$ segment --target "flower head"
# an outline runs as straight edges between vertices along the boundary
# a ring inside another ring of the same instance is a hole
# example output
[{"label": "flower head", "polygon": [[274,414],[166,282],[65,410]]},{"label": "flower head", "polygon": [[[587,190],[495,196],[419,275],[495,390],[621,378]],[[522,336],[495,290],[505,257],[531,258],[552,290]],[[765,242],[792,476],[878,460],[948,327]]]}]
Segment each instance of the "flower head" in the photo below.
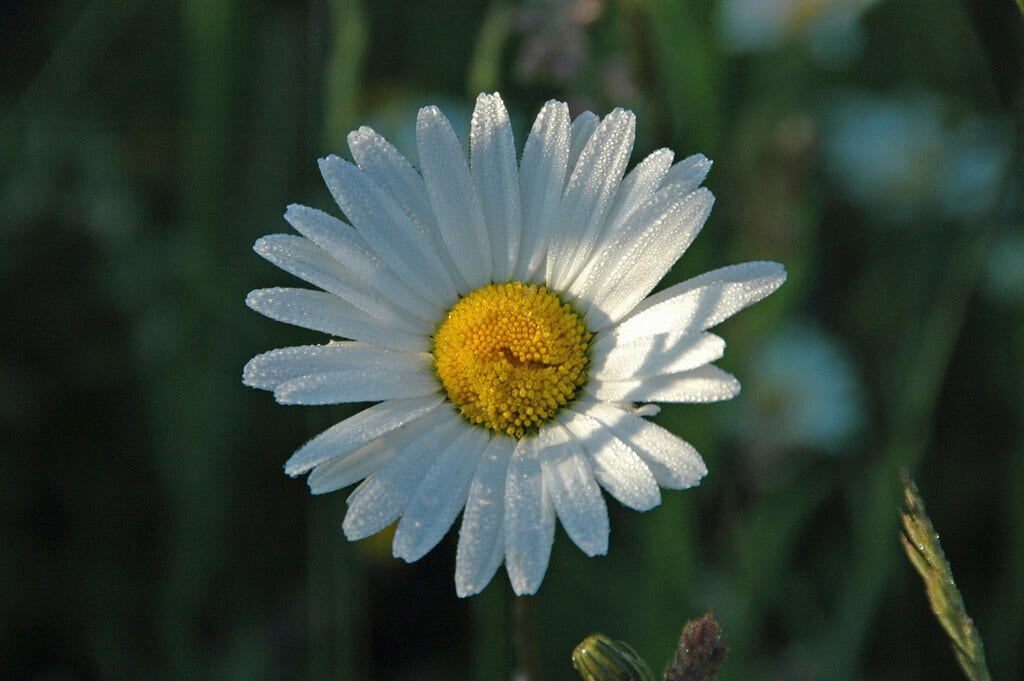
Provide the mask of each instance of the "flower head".
[{"label": "flower head", "polygon": [[343,527],[348,539],[366,538],[397,521],[393,554],[413,562],[435,547],[462,511],[455,580],[459,596],[480,592],[504,561],[516,593],[534,593],[547,570],[557,516],[571,539],[591,557],[607,552],[609,528],[602,488],[622,504],[643,511],[660,504],[660,488],[694,487],[707,472],[702,459],[688,443],[642,417],[657,412],[647,401],[709,402],[731,398],[740,391],[736,379],[711,364],[723,355],[725,342],[706,330],[775,290],[786,278],[781,265],[760,261],[716,270],[647,296],[698,233],[711,209],[713,195],[700,185],[712,164],[699,154],[672,165],[672,151],[659,149],[625,175],[633,143],[634,116],[618,109],[602,119],[588,112],[571,122],[565,103],[549,101],[537,116],[518,163],[509,119],[499,95],[480,95],[472,118],[468,161],[449,122],[435,106],[421,109],[417,123],[418,171],[385,140],[366,126],[348,135],[354,164],[333,156],[320,160],[321,172],[349,223],[308,207],[290,205],[284,217],[303,236],[273,235],[256,241],[257,253],[321,290],[275,288],[252,291],[246,303],[264,315],[348,340],[276,350],[253,357],[242,373],[246,385],[273,391],[280,404],[378,402],[311,439],[288,460],[284,470],[294,477],[308,472],[312,493],[330,492],[364,480],[351,495]]}]

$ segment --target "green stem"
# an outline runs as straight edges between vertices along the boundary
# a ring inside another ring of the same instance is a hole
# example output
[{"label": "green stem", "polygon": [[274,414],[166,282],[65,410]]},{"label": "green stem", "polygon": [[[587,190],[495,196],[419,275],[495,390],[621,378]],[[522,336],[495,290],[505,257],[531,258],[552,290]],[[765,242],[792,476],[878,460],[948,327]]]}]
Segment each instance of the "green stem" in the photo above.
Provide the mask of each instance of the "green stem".
[{"label": "green stem", "polygon": [[968,306],[983,267],[989,244],[992,226],[1016,176],[1015,171],[1022,155],[1018,149],[1007,169],[997,196],[986,216],[965,227],[972,231],[951,252],[950,274],[943,290],[920,332],[908,340],[914,349],[909,369],[901,381],[903,389],[896,398],[893,412],[896,416],[883,454],[867,475],[867,484],[859,486],[850,496],[857,501],[852,514],[859,519],[852,540],[853,547],[849,571],[852,576],[837,605],[834,621],[819,656],[841,671],[835,681],[852,678],[857,670],[856,661],[898,555],[893,538],[896,532],[901,466],[915,473],[928,447],[933,413],[967,314]]},{"label": "green stem", "polygon": [[329,4],[330,15],[334,29],[332,37],[333,44],[327,66],[324,86],[325,96],[323,131],[324,142],[329,149],[338,149],[344,145],[348,132],[356,127],[360,89],[360,75],[367,41],[367,23],[364,17],[361,3],[357,0],[332,0]]},{"label": "green stem", "polygon": [[497,90],[501,84],[502,57],[515,16],[511,6],[503,2],[496,2],[491,4],[478,34],[467,78],[469,99],[475,99],[477,93]]},{"label": "green stem", "polygon": [[897,562],[898,553],[893,538],[897,531],[900,470],[901,465],[915,472],[928,446],[932,415],[962,327],[987,244],[987,232],[981,231],[964,248],[955,250],[955,268],[936,307],[928,318],[916,343],[915,359],[903,381],[905,388],[897,404],[898,420],[893,424],[889,441],[881,458],[874,463],[866,484],[854,497],[859,500],[853,512],[860,519],[852,541],[854,547],[849,571],[852,577],[840,599],[834,619],[837,625],[830,629],[822,659],[826,659],[848,679],[857,671],[856,661],[881,598],[885,584]]},{"label": "green stem", "polygon": [[309,679],[349,679],[358,677],[358,652],[363,641],[356,613],[365,612],[364,589],[353,554],[353,547],[342,540],[339,522],[345,511],[344,498],[338,495],[331,497],[315,498],[307,506],[308,527],[307,536],[308,575]]},{"label": "green stem", "polygon": [[52,111],[82,100],[81,93],[104,56],[141,9],[145,6],[142,0],[104,0],[99,2],[83,3],[82,9],[74,24],[59,40],[48,58],[13,108],[18,114],[49,107]]},{"label": "green stem", "polygon": [[525,677],[526,681],[543,681],[536,632],[534,612],[535,608],[535,600],[533,596],[521,596],[516,598],[514,602],[513,613],[514,622],[513,626],[519,666]]},{"label": "green stem", "polygon": [[508,598],[503,590],[491,587],[470,599],[473,616],[474,633],[473,638],[474,678],[478,681],[511,678],[510,667],[512,663],[510,657],[509,627],[510,619]]}]

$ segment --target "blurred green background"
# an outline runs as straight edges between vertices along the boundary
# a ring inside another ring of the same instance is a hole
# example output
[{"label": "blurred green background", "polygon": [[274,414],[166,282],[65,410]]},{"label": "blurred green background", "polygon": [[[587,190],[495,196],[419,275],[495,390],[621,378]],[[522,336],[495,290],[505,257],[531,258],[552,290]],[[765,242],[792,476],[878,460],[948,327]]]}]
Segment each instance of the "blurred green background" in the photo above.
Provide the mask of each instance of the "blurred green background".
[{"label": "blurred green background", "polygon": [[482,595],[460,602],[453,593],[454,536],[416,565],[391,559],[387,538],[348,544],[340,530],[345,493],[316,498],[281,469],[301,442],[349,413],[343,408],[287,408],[240,384],[240,367],[258,351],[323,339],[260,317],[242,304],[248,290],[292,282],[249,250],[257,236],[288,230],[281,213],[291,201],[332,209],[314,160],[345,150],[346,131],[368,122],[413,157],[415,110],[437,102],[463,132],[477,92],[500,90],[513,116],[520,148],[535,111],[547,98],[565,99],[575,112],[630,107],[639,115],[635,161],[662,145],[717,161],[707,183],[719,199],[704,233],[670,275],[669,282],[744,259],[785,262],[790,281],[773,297],[722,326],[730,347],[722,365],[741,379],[745,391],[730,404],[666,407],[658,420],[699,447],[711,473],[695,491],[665,493],[662,507],[644,515],[612,505],[611,555],[587,560],[560,532],[537,606],[547,679],[572,679],[568,655],[579,640],[596,629],[629,642],[659,670],[670,658],[681,623],[712,608],[733,644],[720,679],[959,679],[961,674],[898,542],[899,466],[915,474],[998,679],[1024,679],[1024,174],[1022,167],[1024,28],[1014,0],[540,0],[519,2],[140,0],[45,3],[5,0],[0,5],[0,285],[4,293],[0,374],[0,676],[6,679],[510,679],[514,660],[509,640],[510,591],[503,569]]}]

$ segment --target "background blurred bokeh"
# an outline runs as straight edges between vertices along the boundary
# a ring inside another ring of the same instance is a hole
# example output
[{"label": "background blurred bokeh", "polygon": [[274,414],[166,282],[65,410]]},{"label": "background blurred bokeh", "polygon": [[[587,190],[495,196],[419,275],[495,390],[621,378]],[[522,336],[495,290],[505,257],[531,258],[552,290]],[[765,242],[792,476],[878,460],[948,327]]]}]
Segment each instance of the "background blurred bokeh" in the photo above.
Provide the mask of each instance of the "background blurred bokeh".
[{"label": "background blurred bokeh", "polygon": [[716,159],[707,183],[719,200],[703,234],[671,274],[671,281],[748,258],[783,261],[791,277],[779,293],[723,326],[730,348],[722,364],[742,380],[745,392],[730,404],[666,407],[659,421],[695,443],[711,473],[695,491],[666,493],[661,507],[644,515],[613,506],[611,555],[587,560],[560,534],[537,605],[547,678],[574,679],[568,660],[573,645],[595,629],[630,642],[659,669],[669,660],[681,623],[711,607],[733,643],[720,679],[959,679],[961,674],[898,542],[899,466],[915,473],[998,679],[1024,679],[1024,174],[1022,167],[1024,28],[1014,0],[557,0],[507,2],[311,0],[96,0],[87,3],[0,1],[0,329],[0,677],[7,679],[508,679],[513,662],[509,640],[510,590],[503,570],[481,596],[460,602],[453,589],[454,537],[414,566],[391,559],[387,537],[349,544],[340,533],[345,493],[316,498],[282,471],[283,460],[308,437],[348,414],[344,408],[285,408],[239,382],[245,360],[271,347],[322,341],[315,334],[271,322],[244,308],[247,290],[291,282],[249,250],[257,236],[289,229],[280,215],[291,201],[331,209],[314,160],[345,151],[346,131],[368,122],[415,158],[415,110],[437,102],[464,131],[476,92],[501,90],[522,141],[534,113],[548,97],[568,100],[574,113],[625,106],[639,114],[635,161],[662,145]]}]

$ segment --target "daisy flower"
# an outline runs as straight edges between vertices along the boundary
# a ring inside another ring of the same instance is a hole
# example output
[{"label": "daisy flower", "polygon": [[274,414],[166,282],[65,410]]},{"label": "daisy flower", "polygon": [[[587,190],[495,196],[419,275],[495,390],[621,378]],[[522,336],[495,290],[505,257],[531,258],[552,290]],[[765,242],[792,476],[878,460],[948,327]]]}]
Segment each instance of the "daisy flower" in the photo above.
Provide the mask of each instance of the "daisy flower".
[{"label": "daisy flower", "polygon": [[658,410],[647,402],[710,402],[732,398],[740,391],[736,379],[710,363],[723,356],[725,341],[706,330],[774,291],[786,278],[781,264],[759,261],[718,269],[648,296],[697,234],[711,210],[713,194],[700,186],[712,163],[699,153],[673,165],[672,151],[659,149],[625,175],[634,139],[634,115],[619,108],[602,119],[589,111],[570,122],[567,104],[551,100],[538,113],[518,162],[511,125],[500,96],[481,94],[471,120],[469,159],[449,122],[435,106],[420,110],[417,122],[418,171],[375,131],[364,126],[347,137],[355,164],[333,155],[319,161],[323,177],[348,222],[307,206],[291,205],[284,217],[302,236],[272,234],[255,242],[257,254],[319,289],[273,288],[250,292],[246,304],[268,317],[348,340],[274,350],[254,357],[243,370],[245,385],[272,391],[279,404],[376,403],[306,442],[284,465],[289,476],[305,474],[315,495],[362,482],[349,497],[343,528],[349,540],[361,539],[396,524],[393,555],[413,562],[435,547],[462,512],[455,571],[456,591],[462,597],[482,591],[503,561],[516,594],[535,593],[547,570],[557,518],[576,545],[590,557],[607,553],[609,521],[602,489],[625,506],[644,512],[660,504],[660,488],[694,487],[708,471],[694,447],[645,418]]}]

